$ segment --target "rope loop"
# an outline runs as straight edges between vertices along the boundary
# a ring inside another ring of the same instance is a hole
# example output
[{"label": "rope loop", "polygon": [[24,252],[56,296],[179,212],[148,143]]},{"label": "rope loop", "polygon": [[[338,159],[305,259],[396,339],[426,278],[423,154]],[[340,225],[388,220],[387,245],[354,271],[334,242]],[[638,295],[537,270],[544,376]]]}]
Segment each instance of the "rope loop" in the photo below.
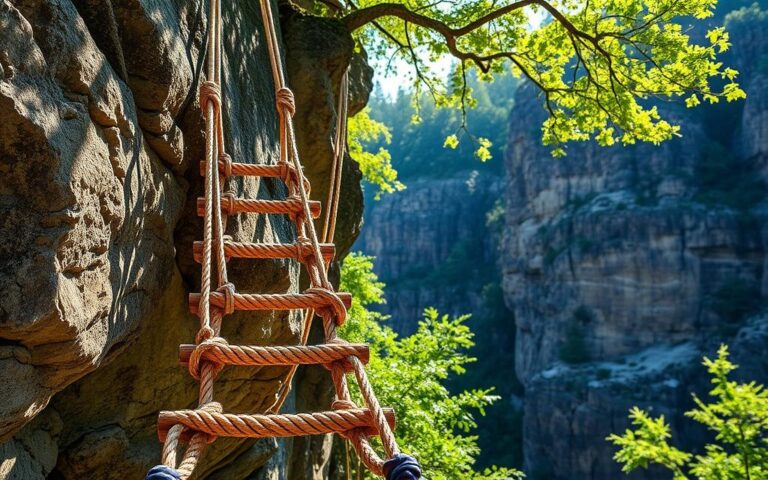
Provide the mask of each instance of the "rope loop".
[{"label": "rope loop", "polygon": [[[346,373],[350,373],[354,371],[355,367],[353,361],[354,357],[350,356],[345,358],[339,359],[323,365],[326,369],[331,370],[338,367]],[[333,409],[337,409],[337,402],[339,408],[358,408],[351,401],[338,399],[333,402]],[[337,337],[332,339],[327,340],[325,344],[348,345],[349,342],[341,338]]]},{"label": "rope loop", "polygon": [[229,282],[218,287],[216,291],[220,293],[224,294],[225,299],[224,312],[227,315],[232,314],[235,310],[235,294],[236,292],[234,284]]},{"label": "rope loop", "polygon": [[296,240],[296,248],[297,260],[305,264],[311,262],[314,258],[315,253],[314,252],[313,244],[309,238],[305,236],[299,236]]},{"label": "rope loop", "polygon": [[219,164],[220,172],[224,174],[227,178],[232,176],[232,167],[233,161],[231,156],[227,153],[223,153],[219,155]]},{"label": "rope loop", "polygon": [[196,336],[196,342],[201,343],[215,336],[215,332],[210,326],[206,325],[200,328]]},{"label": "rope loop", "polygon": [[220,197],[221,201],[221,209],[225,212],[230,212],[234,211],[234,208],[236,197],[233,191],[228,191],[223,193],[222,193]]},{"label": "rope loop", "polygon": [[212,337],[196,345],[190,356],[188,363],[188,369],[190,374],[195,380],[200,381],[202,374],[202,362],[204,361],[213,365],[213,374],[214,378],[218,375],[225,365],[210,358],[204,358],[206,352],[218,347],[225,347],[229,345],[225,338],[217,337]]},{"label": "rope loop", "polygon": [[306,290],[305,293],[315,294],[325,299],[326,305],[315,310],[322,316],[328,315],[332,315],[337,326],[343,325],[347,315],[347,311],[343,302],[335,292],[326,288],[318,287],[314,287]]},{"label": "rope loop", "polygon": [[307,196],[311,193],[311,185],[308,179],[303,174],[299,174],[295,168],[288,163],[281,163],[281,177],[284,183],[288,186],[296,184],[300,181],[303,183]]},{"label": "rope loop", "polygon": [[[223,414],[223,406],[218,402],[212,401],[201,405],[198,409],[210,414]],[[210,444],[214,442],[218,437],[217,435],[200,432],[197,432],[196,435],[203,435],[207,436],[206,443]]]},{"label": "rope loop", "polygon": [[293,93],[290,89],[286,87],[282,87],[277,90],[276,95],[276,104],[278,111],[281,115],[286,115],[293,117],[295,113],[296,109],[295,102],[295,98]]},{"label": "rope loop", "polygon": [[350,400],[337,399],[332,402],[331,407],[334,410],[348,410],[357,408],[356,404]]},{"label": "rope loop", "polygon": [[211,81],[205,81],[200,84],[199,92],[201,109],[206,110],[208,102],[213,102],[214,108],[218,110],[221,108],[221,88],[218,83]]}]

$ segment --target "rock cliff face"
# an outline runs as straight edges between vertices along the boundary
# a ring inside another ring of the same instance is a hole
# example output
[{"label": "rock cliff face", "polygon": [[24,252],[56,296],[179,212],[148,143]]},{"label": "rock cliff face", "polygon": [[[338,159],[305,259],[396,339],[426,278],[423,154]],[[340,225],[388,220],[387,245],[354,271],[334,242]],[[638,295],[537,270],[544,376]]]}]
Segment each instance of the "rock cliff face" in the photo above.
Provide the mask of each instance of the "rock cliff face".
[{"label": "rock cliff face", "polygon": [[[0,394],[0,479],[138,478],[160,458],[154,425],[159,409],[183,408],[194,404],[196,386],[176,363],[178,345],[194,338],[196,319],[186,312],[186,294],[197,289],[199,269],[191,260],[191,242],[199,237],[200,225],[192,206],[200,190],[197,163],[203,155],[201,119],[195,93],[201,77],[205,21],[202,2],[66,0],[6,0],[0,3],[0,282],[0,384],[8,386]],[[296,87],[298,118],[312,113],[311,125],[299,122],[299,140],[316,198],[324,200],[324,173],[330,160],[336,86],[354,51],[351,37],[333,22],[303,17],[285,8],[281,17],[290,83]],[[229,149],[238,162],[273,162],[277,148],[273,89],[257,5],[225,3],[224,86]],[[328,438],[295,442],[221,440],[208,451],[197,478],[323,478],[331,450]],[[285,369],[231,370],[217,384],[217,397],[230,412],[260,412],[272,404]],[[295,315],[238,314],[228,317],[224,333],[257,344],[297,343],[301,323]],[[298,265],[290,261],[231,262],[231,274],[241,291],[297,291],[300,281]],[[283,217],[240,216],[230,222],[229,234],[239,241],[289,241],[294,232]],[[362,200],[357,169],[348,161],[338,237],[344,251],[359,231]],[[228,185],[240,195],[277,199],[285,194],[282,183],[248,179]],[[362,60],[354,62],[354,109],[366,104],[371,72]],[[290,401],[304,409],[323,407],[328,395],[299,396]],[[316,379],[314,393],[328,391],[328,383]]]},{"label": "rock cliff face", "polygon": [[376,271],[387,286],[387,303],[383,309],[392,316],[390,325],[399,332],[407,334],[414,331],[425,307],[433,306],[443,313],[458,315],[478,310],[482,302],[482,291],[484,284],[495,278],[495,246],[498,240],[486,225],[486,213],[492,208],[502,189],[501,177],[463,170],[447,178],[421,179],[408,181],[406,190],[369,203],[365,220],[366,227],[356,246],[376,258]]},{"label": "rock cliff face", "polygon": [[[765,77],[753,68],[742,68],[749,98],[741,107],[691,111],[670,108],[668,114],[682,121],[684,137],[659,147],[639,145],[628,149],[601,149],[591,145],[570,147],[568,157],[554,160],[539,143],[537,130],[541,119],[530,118],[539,103],[529,89],[521,90],[513,113],[506,161],[507,181],[503,284],[506,300],[516,319],[516,370],[525,387],[524,450],[526,469],[533,478],[598,480],[622,477],[605,436],[625,429],[627,411],[633,404],[653,408],[654,414],[666,414],[684,443],[696,443],[697,434],[681,416],[690,405],[690,391],[706,391],[706,379],[698,360],[703,354],[712,355],[720,341],[731,344],[737,359],[754,380],[767,380],[766,366],[747,354],[750,344],[765,342],[764,317],[748,318],[761,309],[766,293],[766,213],[764,202],[766,176]],[[765,52],[763,30],[747,23],[736,26],[750,34],[732,33],[735,51]],[[631,478],[666,478],[658,472],[648,471]]]}]

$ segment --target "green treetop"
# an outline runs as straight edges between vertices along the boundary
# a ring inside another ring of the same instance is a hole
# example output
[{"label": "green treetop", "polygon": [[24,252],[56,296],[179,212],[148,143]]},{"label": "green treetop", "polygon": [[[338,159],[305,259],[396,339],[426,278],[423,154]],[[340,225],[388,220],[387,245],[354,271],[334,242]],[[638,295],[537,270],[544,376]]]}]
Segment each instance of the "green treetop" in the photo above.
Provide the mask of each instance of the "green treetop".
[{"label": "green treetop", "polygon": [[[701,103],[744,98],[744,93],[736,82],[737,72],[718,60],[729,47],[729,36],[723,28],[713,28],[704,35],[692,36],[692,26],[713,15],[717,0],[526,0],[507,2],[492,0],[341,0],[316,0],[316,11],[336,16],[367,50],[378,58],[397,57],[413,65],[416,92],[429,91],[439,106],[471,106],[474,102],[467,80],[469,71],[474,69],[485,81],[506,70],[526,78],[542,92],[543,103],[549,115],[542,127],[542,139],[558,154],[565,154],[564,146],[567,141],[596,139],[602,145],[642,141],[658,143],[679,134],[679,125],[663,117],[656,106],[659,100],[681,100],[691,108]],[[445,57],[454,57],[456,64],[447,80],[434,67]]]},{"label": "green treetop", "polygon": [[704,363],[712,377],[712,401],[708,403],[694,395],[696,408],[686,413],[688,417],[705,426],[713,433],[714,442],[706,445],[702,453],[696,454],[683,451],[669,444],[670,428],[663,416],[655,419],[639,408],[632,408],[630,418],[634,428],[626,430],[623,435],[613,434],[607,439],[620,448],[614,458],[622,464],[622,470],[628,473],[640,468],[647,468],[654,463],[670,471],[674,480],[756,480],[768,478],[768,391],[762,386],[755,383],[739,383],[727,378],[738,367],[729,361],[727,347],[721,346],[716,360],[705,358]]}]

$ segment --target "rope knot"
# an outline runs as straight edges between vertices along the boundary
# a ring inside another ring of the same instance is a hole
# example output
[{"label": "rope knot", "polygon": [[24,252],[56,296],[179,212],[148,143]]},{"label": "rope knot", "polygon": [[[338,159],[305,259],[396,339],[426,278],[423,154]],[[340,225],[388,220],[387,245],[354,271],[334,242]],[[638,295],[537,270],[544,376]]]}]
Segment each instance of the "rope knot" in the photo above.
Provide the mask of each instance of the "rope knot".
[{"label": "rope knot", "polygon": [[421,478],[421,467],[416,459],[406,454],[398,454],[384,463],[383,468],[386,480],[417,480]]},{"label": "rope knot", "polygon": [[[201,343],[213,337],[215,334],[214,330],[208,325],[203,325],[199,330],[196,336],[196,342]],[[199,311],[202,312],[202,310]]]},{"label": "rope knot", "polygon": [[225,153],[221,153],[219,157],[219,167],[221,172],[227,177],[232,177],[232,162],[233,164],[232,158],[229,154]]},{"label": "rope knot", "polygon": [[316,309],[320,316],[332,315],[337,326],[341,326],[346,319],[347,311],[343,302],[335,292],[326,288],[317,287],[307,289],[305,293],[316,295],[322,298],[324,305]]},{"label": "rope knot", "polygon": [[281,115],[287,115],[292,117],[295,113],[296,110],[294,94],[291,90],[285,87],[279,88],[276,93],[276,104],[277,108]]},{"label": "rope knot", "polygon": [[235,203],[236,197],[233,191],[227,191],[222,193],[220,197],[221,209],[224,213],[228,215],[235,210]]},{"label": "rope knot", "polygon": [[331,406],[332,410],[349,410],[358,408],[356,404],[349,400],[337,399],[333,401]]},{"label": "rope knot", "polygon": [[[211,401],[200,406],[197,410],[209,414],[222,414],[224,410],[220,402]],[[197,432],[196,435],[204,435],[206,443],[211,444],[219,437],[214,434],[210,434],[201,432]]]},{"label": "rope knot", "polygon": [[220,109],[221,105],[221,89],[218,83],[211,81],[205,81],[200,84],[199,92],[201,109],[206,110],[208,102],[213,102],[215,109]]},{"label": "rope knot", "polygon": [[[354,361],[355,357],[351,356],[345,358],[339,359],[323,365],[326,369],[331,370],[335,368],[339,368],[347,373],[352,373],[355,369]],[[335,400],[332,408],[336,409],[337,401],[341,405],[345,405],[340,408],[358,408],[355,404],[345,400]],[[326,340],[326,344],[347,345],[350,343],[341,338],[338,337]]]},{"label": "rope knot", "polygon": [[305,263],[311,262],[314,257],[315,252],[311,241],[308,237],[304,236],[299,236],[296,241],[297,258],[300,262]]},{"label": "rope knot", "polygon": [[180,480],[181,478],[180,473],[176,470],[172,468],[165,465],[158,465],[149,470],[144,480]]},{"label": "rope knot", "polygon": [[228,343],[224,338],[218,337],[213,337],[203,341],[196,345],[190,356],[188,364],[188,369],[191,376],[196,380],[200,380],[202,373],[202,362],[205,361],[213,365],[213,375],[215,378],[223,368],[224,364],[212,358],[205,358],[207,352],[220,347],[227,347]]},{"label": "rope knot", "polygon": [[235,310],[235,287],[233,283],[229,282],[218,287],[216,291],[224,295],[224,313],[228,315],[233,313]]},{"label": "rope knot", "polygon": [[281,177],[286,186],[296,185],[300,180],[303,184],[307,195],[309,195],[311,191],[311,185],[309,181],[303,174],[299,174],[295,168],[295,167],[287,163],[283,162],[281,165]]}]

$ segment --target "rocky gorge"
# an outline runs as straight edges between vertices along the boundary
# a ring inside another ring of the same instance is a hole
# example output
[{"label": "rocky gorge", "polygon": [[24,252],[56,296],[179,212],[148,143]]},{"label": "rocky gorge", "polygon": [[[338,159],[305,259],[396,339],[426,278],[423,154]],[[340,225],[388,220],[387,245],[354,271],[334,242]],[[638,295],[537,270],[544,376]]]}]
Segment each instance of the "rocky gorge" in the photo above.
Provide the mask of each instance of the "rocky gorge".
[{"label": "rocky gorge", "polygon": [[[540,143],[541,101],[529,86],[515,86],[514,102],[488,96],[501,120],[491,125],[495,157],[485,165],[465,159],[473,153],[459,149],[449,165],[436,153],[449,129],[441,129],[430,152],[412,156],[405,191],[367,203],[364,230],[361,174],[354,162],[346,162],[337,237],[338,259],[354,248],[377,256],[377,272],[387,285],[389,323],[404,336],[413,331],[425,306],[453,315],[471,313],[478,360],[461,387],[495,386],[502,399],[480,423],[482,462],[522,466],[532,479],[600,480],[622,478],[605,437],[626,427],[628,409],[636,404],[668,417],[680,442],[696,447],[705,433],[691,426],[681,413],[691,405],[691,392],[706,392],[708,381],[699,360],[727,342],[742,378],[768,382],[766,294],[768,118],[766,4],[735,12],[746,2],[731,0],[715,21],[727,22],[734,44],[731,58],[750,97],[736,106],[692,110],[664,105],[664,111],[684,124],[683,137],[658,147],[600,148],[591,144],[570,146],[566,158],[554,159]],[[203,154],[203,127],[197,102],[205,44],[205,3],[171,0],[0,0],[0,292],[0,386],[0,433],[0,479],[140,478],[161,454],[155,426],[158,410],[194,406],[197,387],[178,363],[178,345],[193,339],[198,320],[187,312],[186,295],[199,289],[199,269],[190,253],[201,227],[193,205],[201,190],[197,165]],[[351,115],[367,104],[373,74],[348,33],[336,21],[303,15],[281,3],[280,26],[289,80],[296,94],[298,139],[315,200],[326,199],[337,91],[342,72],[351,64]],[[246,162],[270,163],[277,150],[273,89],[257,4],[225,3],[224,88],[229,152]],[[333,440],[330,436],[287,440],[219,440],[208,452],[196,478],[289,480],[339,478],[332,459]],[[257,371],[228,370],[217,384],[217,397],[229,411],[252,412],[268,409],[284,380],[285,368],[264,368]],[[297,292],[306,282],[294,261],[231,261],[231,274],[243,291]],[[239,313],[228,319],[224,333],[262,345],[298,343],[301,320],[297,315]],[[302,369],[286,408],[294,412],[327,408],[333,391],[323,368]],[[238,241],[288,240],[295,234],[288,221],[278,216],[238,216],[227,232]],[[286,194],[280,181],[233,180],[228,187],[241,195],[280,199]],[[631,478],[665,478],[651,470]]]},{"label": "rocky gorge", "polygon": [[[714,22],[726,23],[733,43],[731,60],[739,70],[749,99],[737,106],[714,106],[695,111],[671,104],[659,107],[683,125],[682,137],[665,144],[604,148],[590,144],[569,146],[566,158],[556,158],[540,143],[540,125],[545,115],[536,91],[525,85],[518,89],[508,119],[502,173],[485,172],[472,180],[484,190],[467,189],[470,171],[445,168],[441,178],[417,178],[402,193],[369,204],[361,247],[378,258],[378,273],[389,286],[387,312],[401,333],[413,328],[422,307],[433,305],[451,314],[473,313],[482,319],[473,326],[480,341],[474,352],[487,384],[499,386],[504,409],[521,408],[522,421],[507,416],[505,429],[520,429],[523,468],[532,479],[606,480],[624,477],[612,457],[615,450],[604,438],[626,428],[628,408],[637,405],[666,416],[680,445],[696,448],[707,434],[691,424],[682,414],[692,406],[691,392],[705,395],[709,381],[700,358],[714,355],[720,343],[728,343],[742,379],[768,381],[768,364],[761,353],[768,341],[764,314],[767,280],[766,194],[768,147],[765,58],[768,53],[764,4],[744,7],[745,2],[726,2]],[[482,312],[480,289],[464,288],[476,272],[485,272],[480,285],[500,285],[505,307],[489,329]],[[661,479],[666,474],[652,469],[629,478]],[[397,252],[380,238],[408,242],[408,248]],[[458,276],[447,274],[440,267],[457,259]],[[446,214],[434,212],[437,204],[450,205]],[[495,450],[486,462],[498,463],[501,453]],[[426,275],[420,265],[429,265],[437,275]],[[493,450],[498,437],[481,444]],[[455,253],[466,245],[474,246],[462,256]],[[506,349],[513,351],[512,358],[499,356]],[[507,387],[520,381],[522,390]]]}]

